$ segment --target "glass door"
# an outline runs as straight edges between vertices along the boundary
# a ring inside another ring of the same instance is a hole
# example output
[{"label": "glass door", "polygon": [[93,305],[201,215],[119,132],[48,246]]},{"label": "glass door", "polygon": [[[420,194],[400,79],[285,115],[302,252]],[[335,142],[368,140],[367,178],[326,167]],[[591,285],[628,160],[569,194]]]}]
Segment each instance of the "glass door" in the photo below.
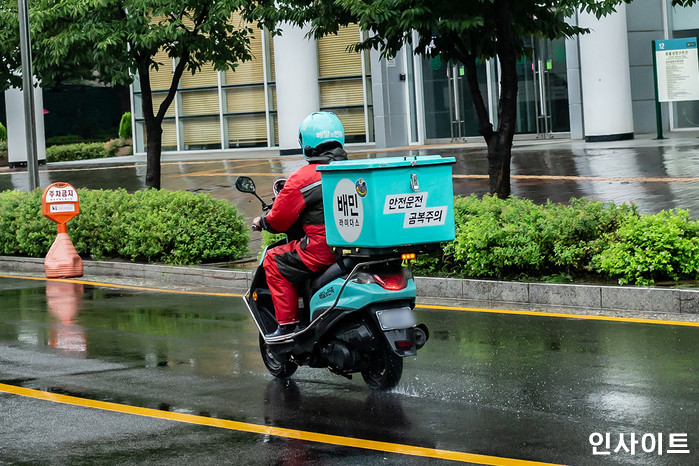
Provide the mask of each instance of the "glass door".
[{"label": "glass door", "polygon": [[516,128],[516,134],[533,134],[540,138],[550,138],[555,133],[570,132],[570,125],[568,103],[567,74],[565,52],[565,43],[563,39],[550,41],[531,37],[530,46],[533,51],[531,60],[524,59],[517,63],[517,70],[519,82],[518,103],[518,118]]},{"label": "glass door", "polygon": [[[432,141],[443,140],[457,141],[469,137],[479,136],[478,129],[478,121],[467,80],[464,65],[444,62],[438,57],[424,58],[422,67],[425,116],[425,133],[426,139]],[[488,104],[488,88],[486,68],[485,64],[478,64],[477,69],[479,86],[487,108]]]},{"label": "glass door", "polygon": [[[565,39],[551,41],[530,37],[529,44],[533,51],[532,59],[523,59],[516,65],[519,83],[516,134],[530,134],[540,138],[551,138],[554,134],[570,132],[569,106],[565,44]],[[453,141],[478,136],[478,122],[463,65],[443,61],[438,57],[426,57],[422,63],[423,89],[425,116],[425,138],[431,142]],[[486,63],[482,63],[477,66],[479,88],[489,109],[490,88],[498,89],[499,73],[494,73],[489,83]],[[491,115],[491,119],[496,126],[495,115]]]}]

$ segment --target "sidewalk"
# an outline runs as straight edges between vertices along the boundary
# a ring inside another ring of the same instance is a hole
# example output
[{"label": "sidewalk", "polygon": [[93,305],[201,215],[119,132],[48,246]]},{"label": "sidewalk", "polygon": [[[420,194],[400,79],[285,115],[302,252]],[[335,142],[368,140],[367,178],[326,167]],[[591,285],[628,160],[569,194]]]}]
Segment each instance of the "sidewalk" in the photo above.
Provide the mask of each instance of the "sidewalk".
[{"label": "sidewalk", "polygon": [[[699,146],[699,130],[695,131],[686,131],[666,132],[664,140],[656,140],[656,134],[636,134],[634,139],[622,141],[594,142],[589,143],[581,139],[565,139],[561,138],[537,139],[524,137],[515,139],[512,151],[553,149],[574,151],[587,150],[601,150],[624,149],[643,147],[656,147],[661,148],[676,147]],[[372,156],[389,156],[394,154],[411,152],[438,153],[457,150],[476,151],[486,150],[487,147],[482,137],[467,137],[464,142],[459,142],[440,144],[415,145],[387,148],[376,148],[374,144],[351,144],[346,147],[348,153],[352,156],[368,155]],[[301,156],[280,156],[278,148],[250,148],[246,149],[171,152],[162,152],[162,162],[255,159],[278,158],[287,159]],[[123,164],[146,164],[146,153],[127,156],[64,162],[54,162],[41,168],[63,168]],[[1,170],[10,170],[5,166]]]}]

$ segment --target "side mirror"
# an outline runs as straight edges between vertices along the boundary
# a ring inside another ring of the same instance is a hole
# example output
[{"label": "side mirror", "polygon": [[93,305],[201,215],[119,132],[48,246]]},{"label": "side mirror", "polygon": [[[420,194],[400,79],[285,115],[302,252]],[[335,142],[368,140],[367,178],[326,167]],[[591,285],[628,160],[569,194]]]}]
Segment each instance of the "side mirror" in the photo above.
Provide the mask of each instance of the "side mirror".
[{"label": "side mirror", "polygon": [[238,191],[246,193],[254,194],[256,193],[256,189],[254,181],[249,177],[245,176],[241,176],[236,179],[235,185]]}]

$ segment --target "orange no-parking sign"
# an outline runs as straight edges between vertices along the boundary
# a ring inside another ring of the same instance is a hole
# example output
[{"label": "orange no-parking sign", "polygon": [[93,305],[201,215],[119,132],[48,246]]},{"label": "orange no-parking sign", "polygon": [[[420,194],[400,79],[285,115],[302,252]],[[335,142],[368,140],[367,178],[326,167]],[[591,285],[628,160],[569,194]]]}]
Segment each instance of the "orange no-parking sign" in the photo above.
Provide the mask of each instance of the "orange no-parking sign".
[{"label": "orange no-parking sign", "polygon": [[56,222],[58,234],[45,259],[46,277],[51,278],[58,278],[79,277],[83,275],[83,267],[82,260],[76,251],[67,233],[66,223],[80,213],[78,191],[68,183],[56,182],[46,188],[42,196],[42,215]]},{"label": "orange no-parking sign", "polygon": [[52,184],[46,188],[42,196],[42,215],[58,223],[60,232],[61,225],[65,225],[70,220],[79,214],[80,210],[79,205],[79,197],[76,189],[68,183],[57,182]]}]

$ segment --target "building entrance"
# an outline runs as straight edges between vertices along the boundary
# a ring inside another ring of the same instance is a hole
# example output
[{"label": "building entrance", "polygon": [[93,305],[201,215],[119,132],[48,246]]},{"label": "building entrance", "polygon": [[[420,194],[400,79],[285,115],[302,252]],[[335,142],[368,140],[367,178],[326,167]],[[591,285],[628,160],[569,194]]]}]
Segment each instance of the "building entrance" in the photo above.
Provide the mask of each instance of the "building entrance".
[{"label": "building entrance", "polygon": [[[422,63],[423,89],[425,113],[425,138],[431,142],[443,142],[461,140],[467,137],[479,136],[478,129],[478,121],[472,100],[463,65],[450,62],[444,62],[438,57],[425,58]],[[487,106],[488,102],[488,89],[487,70],[485,64],[479,64],[477,68],[479,85]]]},{"label": "building entrance", "polygon": [[516,134],[532,134],[539,138],[550,138],[556,133],[570,132],[569,107],[566,62],[565,43],[563,39],[551,41],[532,37],[528,40],[533,53],[531,59],[523,59],[517,65],[519,85],[518,100],[518,115],[516,129]]},{"label": "building entrance", "polygon": [[[539,138],[548,138],[557,133],[566,133],[570,131],[565,45],[565,40],[548,41],[534,38],[529,38],[533,52],[531,59],[522,59],[517,66],[519,84],[516,134],[534,135]],[[478,136],[478,123],[463,65],[440,61],[440,56],[422,60],[422,67],[426,142],[433,143],[455,141]],[[479,87],[492,121],[496,124],[497,102],[490,103],[491,96],[497,96],[500,73],[498,67],[489,62],[477,65]]]}]

